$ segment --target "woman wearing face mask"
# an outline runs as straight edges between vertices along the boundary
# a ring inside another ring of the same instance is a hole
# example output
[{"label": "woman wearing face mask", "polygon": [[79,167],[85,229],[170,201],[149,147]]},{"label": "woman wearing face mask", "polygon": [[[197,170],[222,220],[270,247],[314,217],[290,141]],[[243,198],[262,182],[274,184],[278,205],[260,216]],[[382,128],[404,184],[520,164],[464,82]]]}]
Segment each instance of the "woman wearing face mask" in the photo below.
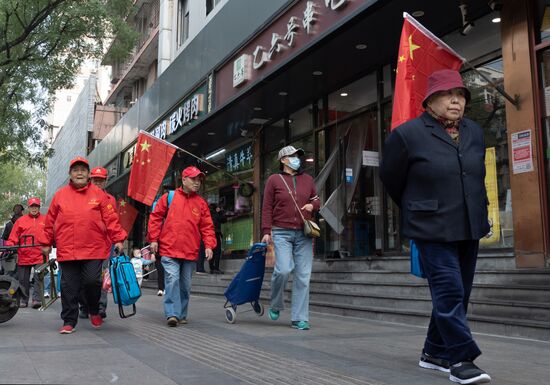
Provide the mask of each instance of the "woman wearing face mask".
[{"label": "woman wearing face mask", "polygon": [[[300,172],[300,158],[305,152],[301,149],[297,149],[292,146],[286,146],[279,151],[278,158],[280,165],[281,173],[272,175],[268,179],[265,186],[262,210],[262,242],[274,244],[276,259],[271,281],[271,306],[268,312],[270,319],[274,321],[279,318],[280,311],[284,309],[283,293],[290,273],[294,274],[291,303],[291,327],[301,330],[306,330],[310,329],[309,320],[309,285],[311,273],[313,256],[312,239],[304,235],[302,215],[305,219],[311,219],[314,210],[318,210],[320,205],[313,179],[310,175]],[[294,199],[300,208],[302,216],[298,211]]]}]

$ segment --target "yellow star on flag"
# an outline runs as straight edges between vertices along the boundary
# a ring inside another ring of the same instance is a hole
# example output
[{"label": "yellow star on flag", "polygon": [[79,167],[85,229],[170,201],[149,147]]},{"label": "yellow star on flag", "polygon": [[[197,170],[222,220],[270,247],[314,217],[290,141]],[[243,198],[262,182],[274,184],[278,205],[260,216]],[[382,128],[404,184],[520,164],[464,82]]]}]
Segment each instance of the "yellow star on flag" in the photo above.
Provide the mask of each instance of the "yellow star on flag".
[{"label": "yellow star on flag", "polygon": [[145,142],[140,144],[142,153],[143,151],[147,151],[148,152],[150,147],[152,146],[151,144],[146,141]]},{"label": "yellow star on flag", "polygon": [[406,59],[407,58],[403,55],[399,56],[399,61],[400,63],[405,61]]},{"label": "yellow star on flag", "polygon": [[119,204],[122,208],[123,207],[126,205],[126,201],[125,200],[121,200]]},{"label": "yellow star on flag", "polygon": [[416,45],[412,42],[412,34],[410,34],[408,39],[409,45],[410,57],[412,61],[414,59],[413,54],[414,50],[421,48],[420,46]]}]

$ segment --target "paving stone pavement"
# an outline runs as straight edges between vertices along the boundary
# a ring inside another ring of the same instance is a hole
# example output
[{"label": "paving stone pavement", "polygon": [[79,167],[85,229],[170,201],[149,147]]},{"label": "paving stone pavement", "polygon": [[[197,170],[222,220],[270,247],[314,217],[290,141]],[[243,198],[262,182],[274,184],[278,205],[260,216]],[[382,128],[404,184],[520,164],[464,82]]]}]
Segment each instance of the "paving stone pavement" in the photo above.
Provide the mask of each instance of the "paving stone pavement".
[{"label": "paving stone pavement", "polygon": [[[192,385],[219,384],[257,384],[428,385],[452,384],[446,374],[419,368],[417,363],[426,328],[315,313],[311,314],[311,331],[300,331],[290,328],[289,312],[283,312],[277,323],[256,315],[248,305],[239,306],[236,323],[232,325],[225,321],[222,299],[192,296],[189,312],[189,324],[168,329],[163,316],[162,299],[146,288],[138,306],[138,314],[128,319],[119,319],[116,307],[110,302],[106,322],[100,330],[94,330],[88,320],[79,320],[75,334],[61,335],[56,332],[61,325],[59,301],[43,313],[29,308],[23,309],[9,322],[0,325],[0,384],[188,384]],[[550,384],[550,343],[540,341],[475,334],[476,339],[484,353],[476,362],[493,376],[492,384],[503,385]]]}]

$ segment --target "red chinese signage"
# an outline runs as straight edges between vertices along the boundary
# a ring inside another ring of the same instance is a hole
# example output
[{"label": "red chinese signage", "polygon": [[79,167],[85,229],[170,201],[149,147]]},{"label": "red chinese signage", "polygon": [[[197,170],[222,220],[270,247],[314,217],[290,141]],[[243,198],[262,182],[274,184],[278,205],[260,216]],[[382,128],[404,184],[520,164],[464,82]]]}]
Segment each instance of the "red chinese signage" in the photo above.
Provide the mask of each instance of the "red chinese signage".
[{"label": "red chinese signage", "polygon": [[307,1],[299,1],[285,12],[267,28],[236,54],[216,74],[216,105],[220,106],[240,91],[243,86],[251,84],[264,77],[275,69],[277,65],[284,62],[295,55],[301,48],[315,41],[344,17],[365,4],[365,2],[348,0],[312,0]]}]

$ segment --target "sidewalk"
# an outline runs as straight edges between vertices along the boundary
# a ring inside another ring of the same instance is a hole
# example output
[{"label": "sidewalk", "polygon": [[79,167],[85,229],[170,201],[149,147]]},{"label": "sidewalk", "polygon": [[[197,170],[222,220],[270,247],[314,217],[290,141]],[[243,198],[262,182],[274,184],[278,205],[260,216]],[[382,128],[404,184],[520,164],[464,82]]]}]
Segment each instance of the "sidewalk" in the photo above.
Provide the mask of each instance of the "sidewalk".
[{"label": "sidewalk", "polygon": [[[162,308],[162,299],[146,288],[136,316],[125,320],[120,319],[111,297],[106,321],[101,330],[93,330],[88,320],[80,320],[73,335],[58,335],[60,302],[44,312],[22,308],[13,320],[0,325],[0,383],[9,384],[183,384],[188,385],[231,384],[277,384],[442,385],[452,384],[444,373],[421,369],[416,366],[426,328],[311,313],[311,331],[298,331],[291,328],[288,312],[283,312],[279,321],[273,323],[265,316],[260,318],[253,312],[242,312],[251,309],[248,305],[238,309],[237,323],[232,326],[225,321],[222,300],[195,296],[191,299],[189,323],[172,329],[165,326]],[[483,335],[475,335],[476,339],[484,353],[476,363],[491,374],[493,385],[515,385],[548,384],[550,376],[550,343]]]}]

